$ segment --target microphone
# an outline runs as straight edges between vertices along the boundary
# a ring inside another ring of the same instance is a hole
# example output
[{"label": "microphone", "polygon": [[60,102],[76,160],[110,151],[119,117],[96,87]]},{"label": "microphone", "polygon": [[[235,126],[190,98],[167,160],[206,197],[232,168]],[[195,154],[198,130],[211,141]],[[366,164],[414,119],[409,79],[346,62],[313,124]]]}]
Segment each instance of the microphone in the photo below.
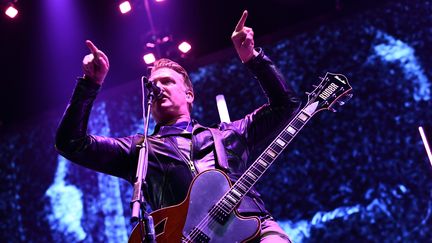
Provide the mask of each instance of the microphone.
[{"label": "microphone", "polygon": [[150,95],[153,95],[154,99],[157,100],[162,98],[163,94],[163,93],[162,89],[157,86],[156,85],[154,82],[149,81],[147,77],[143,76],[142,78],[144,82],[146,88],[150,93]]}]

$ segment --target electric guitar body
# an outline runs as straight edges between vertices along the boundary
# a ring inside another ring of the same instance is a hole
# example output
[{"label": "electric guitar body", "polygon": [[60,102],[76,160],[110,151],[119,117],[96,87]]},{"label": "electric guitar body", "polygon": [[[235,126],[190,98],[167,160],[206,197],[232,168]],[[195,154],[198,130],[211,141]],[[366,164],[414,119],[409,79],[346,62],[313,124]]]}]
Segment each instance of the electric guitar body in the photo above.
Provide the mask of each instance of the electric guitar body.
[{"label": "electric guitar body", "polygon": [[[214,207],[217,203],[232,186],[226,174],[218,170],[208,170],[198,175],[193,181],[186,198],[181,204],[157,210],[151,213],[154,221],[157,243],[166,242],[219,242],[223,243],[234,242],[246,242],[259,234],[260,230],[259,218],[255,217],[241,217],[235,209],[229,215]],[[142,222],[134,228],[129,240],[130,243],[141,242]]]}]

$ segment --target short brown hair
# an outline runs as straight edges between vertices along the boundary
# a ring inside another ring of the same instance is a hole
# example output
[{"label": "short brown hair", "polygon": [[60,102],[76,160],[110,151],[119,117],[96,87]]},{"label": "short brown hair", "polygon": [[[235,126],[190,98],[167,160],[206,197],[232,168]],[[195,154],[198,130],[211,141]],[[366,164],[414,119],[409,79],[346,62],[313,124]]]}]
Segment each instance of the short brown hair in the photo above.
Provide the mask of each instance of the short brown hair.
[{"label": "short brown hair", "polygon": [[182,75],[184,79],[184,83],[189,90],[193,92],[193,86],[189,77],[186,70],[180,65],[178,63],[166,58],[161,58],[154,62],[153,66],[151,69],[151,73],[161,68],[169,68],[173,70]]},{"label": "short brown hair", "polygon": [[[191,81],[186,70],[179,64],[167,58],[163,58],[156,60],[153,64],[150,74],[151,74],[155,71],[161,68],[167,68],[171,69],[175,71],[183,76],[185,86],[193,93],[194,93],[193,86]],[[193,107],[192,103],[189,107],[189,111],[191,112]]]}]

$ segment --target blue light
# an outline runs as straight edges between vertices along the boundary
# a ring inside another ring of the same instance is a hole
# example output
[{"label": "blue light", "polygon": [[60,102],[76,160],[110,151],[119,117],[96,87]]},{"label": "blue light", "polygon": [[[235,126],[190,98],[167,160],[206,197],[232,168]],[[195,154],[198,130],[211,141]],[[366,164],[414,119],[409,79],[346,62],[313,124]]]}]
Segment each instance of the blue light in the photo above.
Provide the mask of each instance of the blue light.
[{"label": "blue light", "polygon": [[414,87],[413,99],[418,102],[422,100],[427,101],[431,98],[430,89],[431,83],[426,76],[425,73],[416,56],[413,48],[407,44],[381,31],[377,31],[377,38],[381,39],[382,37],[384,43],[379,44],[374,47],[375,53],[380,56],[383,61],[390,62],[395,62],[399,64],[403,70],[405,75],[407,79],[411,80],[415,86]]},{"label": "blue light", "polygon": [[324,228],[327,226],[325,224],[333,220],[340,218],[347,219],[350,215],[358,213],[370,217],[373,222],[375,217],[376,212],[375,209],[378,208],[382,212],[388,216],[391,216],[385,204],[382,200],[375,198],[372,202],[365,206],[359,204],[352,206],[340,207],[328,212],[322,212],[320,211],[315,213],[311,220],[301,220],[297,222],[293,222],[289,220],[277,221],[282,228],[290,237],[292,241],[298,243],[302,242],[311,237],[311,232],[312,228]]},{"label": "blue light", "polygon": [[[97,174],[98,181],[99,193],[100,193],[99,198],[96,203],[98,208],[103,211],[104,217],[105,235],[108,242],[127,242],[128,236],[124,217],[120,187],[118,178],[100,173]],[[96,103],[92,111],[93,117],[89,122],[89,130],[91,134],[97,134],[103,136],[110,136],[110,128],[107,114],[106,113],[106,102]]]},{"label": "blue light", "polygon": [[[76,186],[67,184],[65,179],[68,169],[68,161],[63,157],[59,155],[58,158],[58,165],[53,184],[48,189],[45,194],[50,199],[51,211],[47,216],[51,229],[56,232],[66,235],[71,242],[81,241],[85,239],[86,233],[82,227],[81,222],[83,215],[83,206],[82,193]],[[53,235],[54,241],[56,237]]]},{"label": "blue light", "polygon": [[[87,235],[81,224],[84,212],[83,195],[82,191],[75,186],[70,184],[65,181],[66,175],[69,173],[68,162],[63,156],[58,156],[58,166],[53,183],[45,193],[50,199],[51,205],[50,212],[47,217],[51,228],[54,232],[60,233],[63,237],[67,237],[68,241],[75,242],[84,240]],[[99,193],[98,198],[93,204],[87,206],[96,209],[92,211],[103,212],[105,238],[110,242],[127,242],[127,230],[125,220],[123,214],[123,209],[121,197],[121,192],[118,178],[99,173],[97,174]],[[106,112],[106,104],[104,102],[95,104],[92,118],[89,122],[89,130],[91,134],[98,134],[104,136],[110,136],[110,129],[108,119]],[[65,239],[57,239],[59,237],[53,234],[53,239],[60,240]],[[88,216],[95,219],[101,215]]]}]

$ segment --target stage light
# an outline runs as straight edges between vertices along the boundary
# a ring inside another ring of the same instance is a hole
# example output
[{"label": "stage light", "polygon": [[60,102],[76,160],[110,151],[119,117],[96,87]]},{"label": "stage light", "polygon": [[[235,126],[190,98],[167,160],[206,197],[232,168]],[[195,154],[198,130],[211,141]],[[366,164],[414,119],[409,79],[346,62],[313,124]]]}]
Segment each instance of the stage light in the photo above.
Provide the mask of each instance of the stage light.
[{"label": "stage light", "polygon": [[146,44],[147,49],[148,48],[155,48],[156,45],[154,43],[148,42]]},{"label": "stage light", "polygon": [[424,145],[427,155],[432,166],[432,154],[430,146],[428,142],[428,139],[424,129],[422,126],[418,126],[420,127],[418,128]]},{"label": "stage light", "polygon": [[154,0],[157,2],[164,2],[166,0]]},{"label": "stage light", "polygon": [[146,64],[150,64],[154,62],[155,62],[156,59],[153,53],[147,53],[149,54],[145,54],[143,57],[144,61]]},{"label": "stage light", "polygon": [[131,6],[129,2],[130,1],[126,1],[122,2],[119,6],[119,8],[122,14],[124,14],[130,11],[131,10]]},{"label": "stage light", "polygon": [[5,13],[8,17],[12,18],[16,17],[17,13],[18,15],[18,10],[12,5],[10,6],[6,9]]},{"label": "stage light", "polygon": [[220,94],[221,95],[217,95],[216,98],[217,107],[219,114],[221,122],[231,123],[229,122],[231,122],[227,106],[224,95]]},{"label": "stage light", "polygon": [[171,40],[172,38],[170,36],[167,36],[163,37],[160,41],[161,43],[165,43]]},{"label": "stage light", "polygon": [[191,47],[191,45],[190,44],[186,42],[182,42],[178,47],[178,48],[181,52],[186,53],[190,51]]}]

